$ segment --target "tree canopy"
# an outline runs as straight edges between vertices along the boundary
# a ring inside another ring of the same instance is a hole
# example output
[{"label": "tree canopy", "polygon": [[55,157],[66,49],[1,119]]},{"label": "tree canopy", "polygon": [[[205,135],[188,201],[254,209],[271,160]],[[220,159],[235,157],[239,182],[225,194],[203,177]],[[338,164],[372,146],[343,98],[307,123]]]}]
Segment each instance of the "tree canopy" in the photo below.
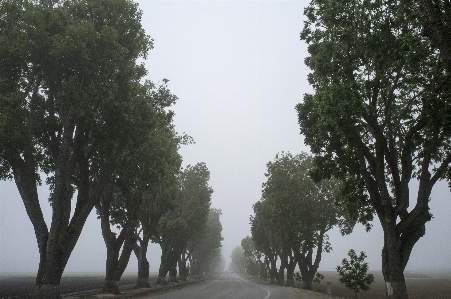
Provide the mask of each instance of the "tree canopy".
[{"label": "tree canopy", "polygon": [[[289,153],[279,153],[275,159],[267,164],[267,180],[263,185],[262,199],[254,205],[255,216],[251,217],[252,235],[256,248],[262,251],[270,259],[271,267],[275,267],[275,260],[280,257],[280,268],[277,275],[279,282],[283,281],[283,275],[286,267],[287,273],[287,284],[292,285],[294,281],[294,268],[298,264],[301,271],[304,288],[311,289],[311,285],[320,262],[323,251],[330,251],[327,232],[335,226],[339,226],[343,233],[349,233],[352,229],[354,222],[347,219],[345,211],[336,204],[337,196],[340,185],[336,179],[329,179],[316,183],[309,177],[313,166],[311,157],[306,152],[294,156]],[[270,271],[271,275],[276,275],[275,269]]]},{"label": "tree canopy", "polygon": [[[450,78],[449,73],[443,66],[443,59],[422,34],[419,11],[405,6],[407,2],[379,1],[314,1],[304,10],[307,17],[301,37],[308,45],[309,56],[304,61],[312,71],[308,79],[314,90],[314,94],[305,94],[303,103],[297,105],[300,129],[315,156],[315,179],[334,176],[345,182],[341,196],[343,204],[362,222],[370,221],[373,210],[378,217],[384,230],[383,269],[388,298],[408,298],[403,273],[414,245],[425,233],[425,223],[431,220],[429,201],[432,188],[437,181],[450,178],[451,115]],[[413,180],[419,180],[419,190],[415,199],[409,196],[409,183]]]}]

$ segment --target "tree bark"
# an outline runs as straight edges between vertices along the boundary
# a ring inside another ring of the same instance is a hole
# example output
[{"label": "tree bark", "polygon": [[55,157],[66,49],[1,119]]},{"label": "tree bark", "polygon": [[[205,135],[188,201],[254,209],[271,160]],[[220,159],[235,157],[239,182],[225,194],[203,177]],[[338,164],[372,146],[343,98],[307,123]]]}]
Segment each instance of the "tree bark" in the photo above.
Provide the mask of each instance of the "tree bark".
[{"label": "tree bark", "polygon": [[278,277],[277,270],[276,262],[275,258],[271,258],[270,263],[270,282],[273,284],[277,282],[277,275]]},{"label": "tree bark", "polygon": [[[60,156],[56,165],[54,187],[51,197],[52,205],[52,217],[51,226],[49,231],[43,216],[37,191],[36,172],[35,160],[32,155],[24,154],[25,159],[18,158],[11,163],[15,182],[30,220],[34,228],[40,256],[40,261],[32,298],[60,298],[59,287],[61,277],[70,256],[80,235],[86,220],[94,206],[94,202],[90,199],[87,185],[81,183],[78,187],[79,191],[74,214],[70,220],[71,203],[73,195],[70,186],[72,180],[70,168],[71,163],[66,163],[65,158],[68,154],[69,149],[61,149]],[[80,178],[89,175],[83,171],[83,167],[80,163]]]},{"label": "tree bark", "polygon": [[282,258],[281,256],[281,263],[279,267],[277,278],[277,284],[282,285],[284,285],[285,279],[285,273],[286,263],[285,258]]},{"label": "tree bark", "polygon": [[186,281],[187,276],[188,276],[186,264],[186,257],[185,253],[182,253],[179,260],[179,280],[184,281]]},{"label": "tree bark", "polygon": [[127,211],[127,220],[118,237],[111,231],[110,224],[110,200],[113,195],[113,187],[111,184],[102,196],[99,203],[98,209],[101,221],[102,234],[107,250],[106,271],[105,284],[101,292],[102,293],[120,294],[118,283],[120,280],[127,266],[136,241],[135,238],[135,229],[137,226],[137,210],[139,206],[131,204],[125,198]]},{"label": "tree bark", "polygon": [[294,287],[294,269],[296,265],[296,264],[293,257],[291,255],[290,257],[290,262],[288,262],[286,266],[287,272],[287,277],[286,286],[293,287]]},{"label": "tree bark", "polygon": [[149,263],[146,256],[147,252],[149,239],[146,239],[144,236],[144,239],[140,241],[140,246],[136,245],[134,248],[135,253],[138,261],[138,276],[136,286],[138,288],[148,288],[150,287],[149,280]]}]

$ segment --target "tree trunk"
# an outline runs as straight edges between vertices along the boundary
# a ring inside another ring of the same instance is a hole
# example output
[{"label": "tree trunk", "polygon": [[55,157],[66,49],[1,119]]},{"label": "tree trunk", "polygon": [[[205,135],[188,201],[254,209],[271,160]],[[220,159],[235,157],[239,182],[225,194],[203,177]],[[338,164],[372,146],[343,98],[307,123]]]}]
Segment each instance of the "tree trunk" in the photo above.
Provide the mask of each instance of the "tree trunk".
[{"label": "tree trunk", "polygon": [[168,262],[168,252],[167,245],[166,247],[163,241],[160,245],[161,249],[162,249],[160,266],[159,268],[159,272],[157,280],[157,284],[163,285],[167,285],[168,283],[166,279],[167,272],[168,272],[167,268]]},{"label": "tree trunk", "polygon": [[[43,216],[37,191],[36,176],[34,163],[32,158],[28,157],[26,162],[18,159],[13,166],[13,173],[15,182],[23,202],[29,218],[33,226],[39,250],[40,261],[33,293],[31,298],[60,298],[60,290],[59,288],[61,277],[70,256],[80,235],[86,220],[95,205],[90,199],[85,185],[80,185],[75,210],[71,220],[70,217],[71,203],[73,195],[68,186],[71,179],[63,167],[59,168],[55,173],[55,187],[52,193],[52,217],[51,226],[49,231]],[[87,174],[80,170],[80,177]]]},{"label": "tree trunk", "polygon": [[384,247],[382,251],[382,270],[385,282],[386,290],[386,298],[391,299],[408,299],[407,289],[406,287],[404,275],[404,267],[401,266],[399,255],[396,251],[388,249],[391,246],[387,244]]},{"label": "tree trunk", "polygon": [[185,253],[184,253],[180,256],[179,263],[179,280],[184,281],[186,281],[187,274],[186,259]]},{"label": "tree trunk", "polygon": [[148,288],[150,287],[149,280],[149,263],[146,256],[147,252],[149,239],[140,241],[140,246],[136,246],[135,249],[135,253],[137,257],[138,261],[138,276],[136,286],[138,288]]},{"label": "tree trunk", "polygon": [[309,255],[306,257],[301,258],[298,263],[301,274],[302,280],[302,288],[306,290],[312,290],[313,278],[314,274],[309,267],[309,264],[307,260]]},{"label": "tree trunk", "polygon": [[174,265],[172,265],[169,271],[169,282],[173,282],[178,283],[177,274],[176,264]]},{"label": "tree trunk", "polygon": [[136,212],[129,208],[128,210],[127,221],[117,237],[115,233],[111,231],[110,224],[110,199],[112,196],[112,185],[101,198],[98,209],[101,221],[101,226],[103,238],[107,249],[106,270],[105,284],[101,292],[102,293],[115,294],[120,294],[118,283],[120,280],[128,264],[135,242],[135,230],[137,223]]},{"label": "tree trunk", "polygon": [[287,263],[287,268],[286,266],[287,272],[287,277],[286,286],[293,287],[294,287],[294,269],[296,264],[295,263],[293,259],[294,258],[289,258],[291,259],[289,263]]},{"label": "tree trunk", "polygon": [[274,284],[275,283],[277,282],[277,275],[278,277],[277,270],[276,261],[273,257],[270,262],[270,282]]},{"label": "tree trunk", "polygon": [[284,261],[282,259],[279,269],[277,277],[277,283],[280,285],[284,285],[285,279],[285,266],[286,266]]}]

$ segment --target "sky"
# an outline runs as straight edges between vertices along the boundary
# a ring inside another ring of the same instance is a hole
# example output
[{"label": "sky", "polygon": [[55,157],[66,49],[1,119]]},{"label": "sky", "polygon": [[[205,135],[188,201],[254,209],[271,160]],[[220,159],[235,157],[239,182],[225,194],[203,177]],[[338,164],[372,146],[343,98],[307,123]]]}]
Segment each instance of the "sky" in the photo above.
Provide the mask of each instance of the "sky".
[{"label": "sky", "polygon": [[[142,24],[147,33],[156,41],[145,62],[149,79],[157,83],[168,78],[170,91],[180,98],[174,107],[176,131],[193,136],[196,144],[182,147],[183,165],[205,162],[211,173],[210,184],[213,188],[212,207],[222,210],[221,222],[223,227],[223,254],[228,265],[232,249],[240,244],[241,240],[250,234],[249,217],[253,214],[252,205],[260,199],[266,164],[282,151],[296,154],[308,151],[299,132],[295,105],[302,101],[303,94],[313,92],[307,81],[308,68],[302,63],[307,55],[306,45],[298,38],[303,26],[303,10],[309,1],[137,1],[143,12]],[[0,185],[0,274],[15,272],[35,273],[38,267],[39,255],[33,228],[27,216],[14,182],[2,181]],[[445,271],[451,269],[451,227],[449,219],[451,212],[450,192],[445,182],[439,182],[434,189],[430,205],[434,219],[426,224],[426,234],[414,247],[407,269],[409,271]],[[336,229],[329,234],[333,252],[323,254],[319,271],[334,270],[351,248],[367,253],[370,270],[381,270],[382,230],[376,219],[372,232],[366,233],[362,226],[357,226],[352,234],[343,238]],[[104,272],[106,251],[101,234],[100,223],[93,211],[88,219],[66,268],[66,272]],[[150,271],[157,272],[161,250],[158,245],[152,245],[149,250]],[[46,221],[50,222],[51,211],[47,202],[48,190],[41,186],[39,193]],[[132,256],[126,272],[137,271],[136,258]],[[415,181],[410,187],[413,196],[416,186]]]}]

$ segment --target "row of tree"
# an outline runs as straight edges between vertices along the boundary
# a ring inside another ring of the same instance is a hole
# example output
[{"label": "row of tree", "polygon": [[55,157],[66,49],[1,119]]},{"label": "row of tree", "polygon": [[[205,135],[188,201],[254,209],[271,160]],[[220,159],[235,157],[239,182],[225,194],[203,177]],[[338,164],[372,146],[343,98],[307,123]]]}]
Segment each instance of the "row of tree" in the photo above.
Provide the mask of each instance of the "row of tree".
[{"label": "row of tree", "polygon": [[[138,258],[139,286],[148,286],[149,264],[146,258],[147,248],[150,241],[161,244],[162,252],[159,279],[164,283],[167,272],[174,280],[178,264],[182,279],[188,275],[187,261],[191,261],[191,267],[195,273],[209,271],[220,256],[221,237],[220,211],[210,208],[212,190],[208,183],[210,174],[205,164],[201,163],[181,169],[182,159],[178,152],[179,146],[193,142],[190,137],[177,135],[173,125],[173,113],[169,108],[177,99],[167,87],[167,79],[158,85],[143,79],[148,72],[138,60],[146,58],[149,50],[153,48],[153,40],[146,35],[141,25],[141,12],[136,3],[126,0],[89,1],[85,0],[2,0],[0,4],[0,58],[0,179],[14,179],[34,229],[39,250],[40,260],[33,298],[60,298],[59,287],[62,274],[90,213],[95,209],[101,222],[101,229],[107,250],[105,292],[118,293],[118,283],[133,251]],[[45,222],[37,189],[44,179],[50,189],[51,223]]]},{"label": "row of tree", "polygon": [[[449,1],[331,1],[313,0],[305,10],[307,19],[300,38],[307,43],[310,56],[304,61],[312,71],[308,78],[315,94],[305,94],[303,103],[297,105],[299,124],[305,141],[314,155],[313,159],[303,154],[294,157],[284,153],[268,164],[267,182],[263,186],[263,198],[253,206],[255,215],[251,217],[252,237],[242,240],[243,253],[249,260],[249,269],[255,275],[259,269],[252,264],[260,265],[260,270],[268,269],[271,280],[283,283],[283,273],[286,268],[288,285],[293,284],[293,268],[298,263],[304,287],[309,288],[321,258],[321,252],[330,250],[326,232],[337,224],[343,233],[349,233],[356,222],[361,222],[370,230],[374,213],[378,216],[384,232],[384,246],[382,250],[382,270],[386,284],[386,298],[408,298],[403,272],[415,244],[425,233],[425,224],[433,218],[429,210],[430,192],[437,181],[451,178],[451,90],[449,29],[451,22]],[[419,187],[416,198],[411,198],[409,183],[417,179]]]},{"label": "row of tree", "polygon": [[[386,287],[386,297],[391,299],[408,298],[404,272],[414,245],[426,233],[425,224],[433,218],[429,210],[431,190],[438,180],[451,180],[451,37],[451,8],[449,1],[418,0],[414,1],[334,1],[312,0],[305,10],[306,22],[300,38],[307,43],[309,55],[304,62],[312,71],[308,79],[314,90],[314,94],[305,94],[303,102],[296,106],[301,131],[314,156],[313,160],[302,155],[297,157],[285,154],[268,164],[268,181],[264,184],[263,198],[253,206],[255,214],[251,219],[252,239],[243,239],[242,248],[250,261],[268,269],[271,279],[283,283],[283,269],[287,270],[287,283],[292,284],[292,268],[298,263],[304,286],[310,288],[313,274],[318,268],[322,250],[329,251],[326,232],[334,225],[338,225],[343,233],[350,232],[355,222],[360,222],[370,228],[373,215],[377,215],[383,229],[382,270]],[[413,197],[409,187],[412,181],[418,181],[418,193]],[[280,266],[276,268],[277,258]]]},{"label": "row of tree", "polygon": [[[311,70],[308,79],[314,90],[314,94],[305,94],[303,103],[297,105],[299,125],[305,142],[315,156],[311,173],[315,181],[332,177],[341,181],[340,200],[353,218],[368,223],[376,214],[383,228],[382,270],[385,281],[387,298],[408,298],[404,275],[413,247],[426,232],[426,223],[432,219],[429,209],[431,191],[437,180],[451,180],[451,49],[450,45],[451,9],[449,1],[422,0],[342,1],[312,0],[305,10],[306,22],[300,38],[308,45],[309,56],[304,61]],[[418,190],[415,196],[410,190],[412,180],[418,182]]]},{"label": "row of tree", "polygon": [[251,218],[251,227],[252,237],[247,237],[242,240],[241,245],[247,260],[249,274],[265,278],[269,275],[270,281],[285,285],[285,272],[287,278],[286,285],[293,286],[295,278],[294,271],[297,265],[300,271],[304,288],[311,289],[312,283],[320,263],[322,252],[331,250],[327,232],[337,225],[343,234],[351,232],[355,223],[344,208],[336,204],[338,191],[341,186],[337,180],[329,179],[316,183],[310,178],[309,173],[313,166],[313,161],[312,157],[304,153],[294,156],[289,153],[281,153],[276,156],[275,160],[267,164],[267,180],[263,185],[262,199],[253,205],[254,214]]}]

